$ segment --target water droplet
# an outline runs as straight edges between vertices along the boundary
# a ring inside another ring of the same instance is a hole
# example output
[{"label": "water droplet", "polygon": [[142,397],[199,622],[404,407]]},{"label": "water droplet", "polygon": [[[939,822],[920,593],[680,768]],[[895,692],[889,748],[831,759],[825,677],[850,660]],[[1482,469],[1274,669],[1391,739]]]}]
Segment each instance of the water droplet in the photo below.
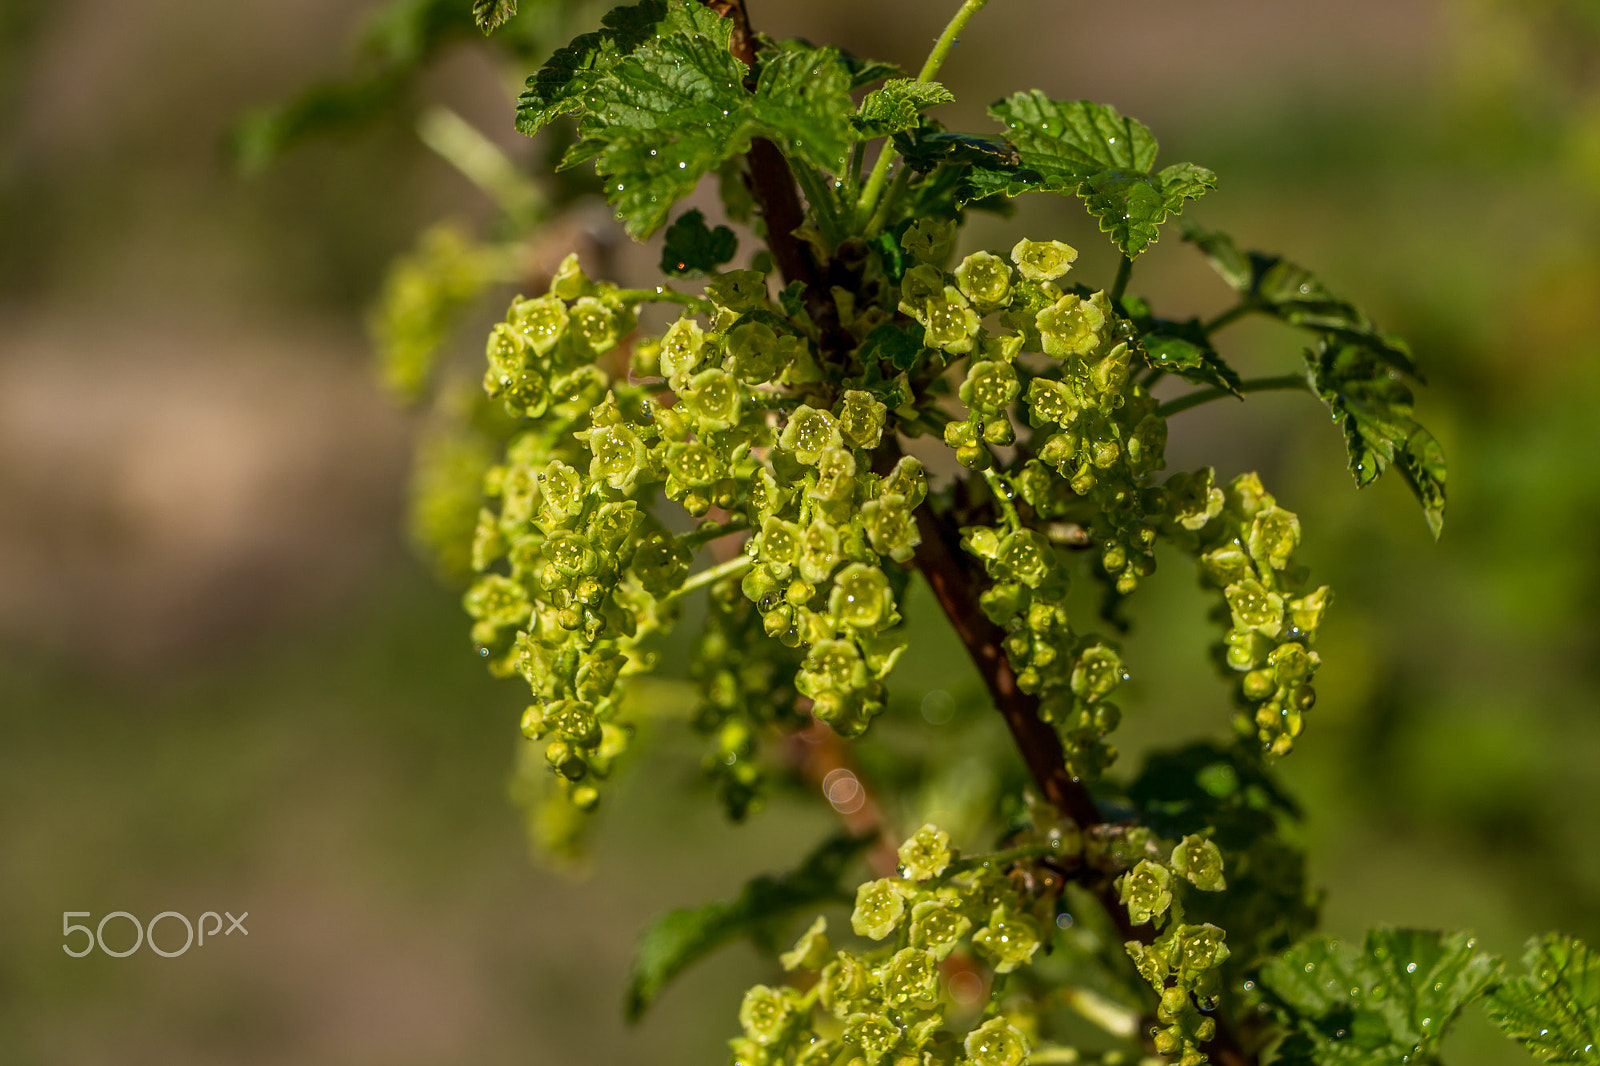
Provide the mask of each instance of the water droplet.
[{"label": "water droplet", "polygon": [[686,169],[688,164],[684,161],[679,161],[677,165],[679,169]]},{"label": "water droplet", "polygon": [[1406,970],[1407,973],[1415,973],[1417,968],[1417,964],[1415,962],[1407,963]]}]

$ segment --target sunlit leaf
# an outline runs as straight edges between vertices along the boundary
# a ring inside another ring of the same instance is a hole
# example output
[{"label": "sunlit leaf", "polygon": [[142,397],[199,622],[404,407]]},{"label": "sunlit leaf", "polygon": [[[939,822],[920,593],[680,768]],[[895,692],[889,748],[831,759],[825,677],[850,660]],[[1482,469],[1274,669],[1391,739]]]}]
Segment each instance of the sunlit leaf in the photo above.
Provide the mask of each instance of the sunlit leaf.
[{"label": "sunlit leaf", "polygon": [[1286,951],[1260,970],[1260,983],[1291,1036],[1279,1050],[1279,1060],[1325,1064],[1399,1064],[1434,1059],[1449,1028],[1464,1007],[1485,994],[1498,980],[1500,964],[1494,957],[1477,951],[1475,941],[1463,933],[1446,936],[1432,930],[1373,930],[1360,951],[1327,937],[1312,938]]}]

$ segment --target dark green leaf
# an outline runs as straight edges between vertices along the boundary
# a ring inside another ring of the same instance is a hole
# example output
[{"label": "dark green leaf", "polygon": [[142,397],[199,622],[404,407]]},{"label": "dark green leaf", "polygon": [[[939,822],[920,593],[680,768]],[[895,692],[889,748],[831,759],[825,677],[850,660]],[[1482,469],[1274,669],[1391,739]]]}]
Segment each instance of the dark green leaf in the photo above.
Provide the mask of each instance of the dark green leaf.
[{"label": "dark green leaf", "polygon": [[473,0],[473,16],[478,27],[488,35],[517,13],[517,0]]},{"label": "dark green leaf", "polygon": [[860,59],[848,53],[842,53],[840,58],[850,76],[850,90],[863,88],[876,82],[902,75],[902,70],[894,64],[871,60]]},{"label": "dark green leaf", "polygon": [[1488,1016],[1507,1036],[1523,1044],[1536,1058],[1555,1063],[1600,1064],[1600,957],[1577,939],[1553,933],[1530,941],[1523,960],[1526,973],[1505,982],[1487,1001]]},{"label": "dark green leaf", "polygon": [[1475,950],[1475,941],[1462,933],[1446,937],[1436,931],[1374,930],[1368,934],[1362,952],[1328,938],[1313,938],[1290,949],[1261,969],[1260,980],[1280,1019],[1296,1038],[1287,1042],[1295,1060],[1321,1064],[1399,1064],[1434,1059],[1450,1025],[1464,1007],[1487,992],[1498,981],[1499,961]]},{"label": "dark green leaf", "polygon": [[1334,295],[1310,272],[1278,256],[1240,250],[1228,235],[1185,223],[1185,239],[1197,245],[1220,276],[1253,309],[1276,317],[1292,325],[1364,345],[1393,367],[1418,377],[1408,346],[1397,336],[1380,331],[1366,314],[1351,303]]},{"label": "dark green leaf", "polygon": [[1151,754],[1128,793],[1141,812],[1141,822],[1162,836],[1176,840],[1192,833],[1207,833],[1223,853],[1228,890],[1224,893],[1192,896],[1186,900],[1186,922],[1209,922],[1227,929],[1231,957],[1223,964],[1226,979],[1242,979],[1264,959],[1277,955],[1315,927],[1320,896],[1308,887],[1303,851],[1284,832],[1301,815],[1297,806],[1278,786],[1257,757],[1204,741],[1177,750]]},{"label": "dark green leaf", "polygon": [[794,872],[777,877],[763,876],[748,882],[736,900],[669,912],[645,931],[639,942],[625,1000],[625,1011],[629,1021],[637,1021],[672,978],[719,946],[742,937],[753,937],[773,948],[774,925],[797,911],[828,903],[847,903],[853,897],[841,888],[839,879],[852,860],[870,844],[873,838],[838,835],[825,840]]},{"label": "dark green leaf", "polygon": [[717,267],[732,260],[737,251],[737,239],[731,228],[719,224],[714,230],[707,227],[704,215],[699,209],[693,209],[683,214],[667,229],[660,264],[662,272],[672,276],[685,277],[698,277],[714,273]]},{"label": "dark green leaf", "polygon": [[919,82],[912,79],[898,78],[887,81],[881,88],[870,93],[863,99],[858,114],[852,118],[853,126],[861,136],[869,138],[884,136],[917,128],[921,122],[920,111],[953,100],[953,96],[942,84],[931,82]]},{"label": "dark green leaf", "polygon": [[1213,386],[1241,396],[1239,375],[1223,359],[1211,344],[1199,322],[1195,320],[1187,323],[1163,322],[1158,325],[1158,331],[1143,335],[1139,341],[1149,367],[1174,374],[1193,384]]},{"label": "dark green leaf", "polygon": [[624,58],[655,35],[657,26],[666,16],[667,0],[644,0],[638,4],[614,9],[605,16],[600,30],[580,36],[554,54],[539,71],[530,77],[518,101],[516,129],[530,136],[558,116],[578,111],[583,107],[584,97]]},{"label": "dark green leaf", "polygon": [[1344,343],[1339,337],[1324,337],[1316,349],[1305,352],[1313,386],[1332,412],[1345,437],[1350,468],[1360,488],[1372,483],[1392,464],[1396,465],[1421,503],[1430,529],[1436,538],[1441,532],[1446,501],[1446,464],[1439,442],[1412,417],[1413,394],[1383,356],[1362,344]]},{"label": "dark green leaf", "polygon": [[671,0],[667,14],[650,38],[592,82],[581,101],[580,142],[567,155],[564,166],[594,157],[608,196],[631,234],[642,239],[661,225],[672,205],[688,193],[703,174],[747,150],[753,138],[768,138],[794,160],[836,172],[851,142],[849,73],[834,49],[813,49],[790,42],[766,51],[753,93],[744,87],[746,68],[728,52],[731,23],[691,0]]},{"label": "dark green leaf", "polygon": [[945,132],[941,124],[925,118],[922,124],[914,130],[895,138],[896,149],[913,170],[927,172],[942,164],[974,167],[976,172],[981,170],[1010,168],[1020,165],[1016,150],[1002,139]]},{"label": "dark green leaf", "polygon": [[912,370],[924,355],[923,331],[920,327],[910,328],[892,322],[882,324],[872,331],[863,342],[857,356],[858,360],[865,365],[885,364],[893,370],[885,370],[886,374]]}]

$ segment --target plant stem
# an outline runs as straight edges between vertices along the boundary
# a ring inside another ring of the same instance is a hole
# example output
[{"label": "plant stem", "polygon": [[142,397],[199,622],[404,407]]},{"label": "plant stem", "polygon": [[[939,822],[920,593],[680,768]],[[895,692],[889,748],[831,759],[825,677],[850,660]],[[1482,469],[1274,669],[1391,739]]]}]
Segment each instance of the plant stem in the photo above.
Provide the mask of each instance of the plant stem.
[{"label": "plant stem", "polygon": [[1125,254],[1122,257],[1110,296],[1111,303],[1119,305],[1124,295],[1132,274],[1133,260]]},{"label": "plant stem", "polygon": [[1242,318],[1254,309],[1249,303],[1241,302],[1241,303],[1220,314],[1202,327],[1204,331],[1208,336]]},{"label": "plant stem", "polygon": [[[916,80],[923,83],[932,81],[944,63],[965,26],[990,0],[965,0],[935,44]],[[891,141],[886,141],[869,177],[856,210],[857,228],[862,228],[871,217],[884,190],[889,168],[895,155]]]},{"label": "plant stem", "polygon": [[902,167],[897,173],[886,194],[882,199],[863,230],[861,235],[869,239],[876,235],[886,221],[890,208],[899,198],[909,184],[911,172],[910,167]]},{"label": "plant stem", "polygon": [[702,297],[681,293],[663,286],[658,286],[653,289],[619,289],[613,294],[623,302],[652,303],[675,303],[708,313],[712,312],[714,308],[710,301]]},{"label": "plant stem", "polygon": [[754,563],[753,557],[742,554],[734,558],[696,573],[686,580],[682,587],[669,593],[662,599],[671,600],[690,593],[702,587],[712,584],[725,577],[742,573],[752,567]]},{"label": "plant stem", "polygon": [[1305,374],[1291,374],[1282,376],[1251,379],[1242,381],[1236,393],[1222,388],[1210,388],[1190,393],[1170,401],[1157,408],[1156,415],[1166,417],[1215,400],[1243,393],[1278,390],[1310,390],[1310,384]]},{"label": "plant stem", "polygon": [[685,545],[697,548],[722,537],[745,531],[749,528],[748,521],[741,516],[735,516],[726,522],[695,531],[680,538]]}]

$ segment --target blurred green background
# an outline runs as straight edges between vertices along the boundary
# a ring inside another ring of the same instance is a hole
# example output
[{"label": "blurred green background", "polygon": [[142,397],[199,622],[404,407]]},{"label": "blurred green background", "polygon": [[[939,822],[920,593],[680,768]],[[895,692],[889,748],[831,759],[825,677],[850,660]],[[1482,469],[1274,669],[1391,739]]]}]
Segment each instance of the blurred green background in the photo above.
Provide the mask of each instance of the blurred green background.
[{"label": "blurred green background", "polygon": [[[525,161],[538,152],[509,128],[517,77],[470,40],[442,50],[389,118],[344,137],[314,140],[248,181],[227,166],[220,141],[238,111],[342,72],[372,3],[318,0],[230,6],[187,0],[5,0],[0,5],[0,1061],[23,1064],[720,1062],[741,989],[766,971],[753,953],[734,948],[683,979],[636,1030],[620,1025],[620,994],[633,937],[660,910],[731,893],[753,872],[785,867],[830,828],[815,804],[782,795],[746,827],[727,826],[698,782],[699,742],[669,723],[608,803],[585,879],[572,881],[530,861],[521,816],[507,799],[521,700],[482,674],[456,601],[406,551],[401,511],[415,424],[373,386],[360,320],[390,258],[440,217],[481,225],[492,212],[480,193],[420,144],[412,123],[423,102],[445,102]],[[1168,468],[1256,469],[1305,526],[1304,558],[1337,592],[1322,646],[1321,702],[1282,774],[1309,811],[1304,830],[1330,931],[1351,937],[1377,922],[1474,929],[1502,954],[1549,927],[1600,942],[1600,4],[1590,0],[1348,0],[1342,5],[994,0],[945,70],[959,101],[940,114],[952,126],[985,129],[984,104],[1021,86],[1110,102],[1153,127],[1169,160],[1192,159],[1219,171],[1223,185],[1190,212],[1249,246],[1287,253],[1411,340],[1430,379],[1418,410],[1450,455],[1451,510],[1437,546],[1399,482],[1354,492],[1335,429],[1309,397],[1266,394],[1177,416]],[[1122,770],[1150,747],[1225,731],[1229,703],[1207,660],[1206,602],[1183,560],[1168,558],[1133,604]],[[757,26],[914,66],[948,14],[930,0],[748,0]],[[248,930],[176,957],[66,958],[56,922],[65,910],[249,914]],[[902,697],[880,731],[950,750],[916,713],[929,691],[971,696],[978,686],[931,618],[899,673]],[[1141,263],[1134,287],[1171,313],[1211,313],[1227,303],[1222,286],[1172,232]],[[1083,248],[1082,275],[1108,282],[1113,259],[1071,204],[1025,201],[1014,221],[981,221],[973,245],[1058,235]],[[1226,339],[1246,373],[1282,373],[1297,364],[1297,336],[1250,323]],[[1450,1046],[1455,1064],[1521,1061],[1470,1019]],[[642,281],[653,251],[616,251],[618,281]],[[590,221],[585,241],[617,242],[621,231]]]}]

